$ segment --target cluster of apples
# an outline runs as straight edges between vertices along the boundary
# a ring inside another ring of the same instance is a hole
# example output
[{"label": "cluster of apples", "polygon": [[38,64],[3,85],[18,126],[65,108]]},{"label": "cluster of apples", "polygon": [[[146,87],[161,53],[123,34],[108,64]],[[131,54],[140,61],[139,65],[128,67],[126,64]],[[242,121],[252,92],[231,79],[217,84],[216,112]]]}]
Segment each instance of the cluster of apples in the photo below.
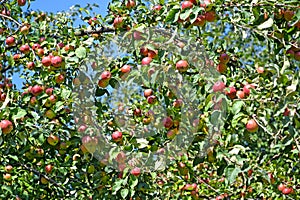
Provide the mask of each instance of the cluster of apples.
[{"label": "cluster of apples", "polygon": [[[6,98],[7,94],[6,95],[7,90],[12,88],[13,86],[13,84],[12,84],[10,79],[6,78],[5,78],[3,82],[4,83],[0,83],[0,102],[4,102]],[[3,78],[1,74],[0,75],[0,81]],[[1,69],[1,64],[0,66],[0,71]]]},{"label": "cluster of apples", "polygon": [[13,171],[13,166],[11,165],[6,165],[5,168],[5,172],[7,172],[3,174],[3,179],[6,181],[11,181],[12,179],[12,175],[11,175]]},{"label": "cluster of apples", "polygon": [[[216,20],[217,16],[215,11],[213,9],[212,11],[211,1],[209,0],[200,1],[194,0],[187,0],[182,2],[181,7],[182,11],[184,11],[188,9],[192,9],[195,6],[199,6],[205,9],[205,12],[197,16],[196,20],[192,23],[192,25],[201,27],[205,26],[206,22],[213,22]],[[185,20],[183,20],[179,18],[177,22],[181,23],[188,22],[191,20],[188,18]]]}]

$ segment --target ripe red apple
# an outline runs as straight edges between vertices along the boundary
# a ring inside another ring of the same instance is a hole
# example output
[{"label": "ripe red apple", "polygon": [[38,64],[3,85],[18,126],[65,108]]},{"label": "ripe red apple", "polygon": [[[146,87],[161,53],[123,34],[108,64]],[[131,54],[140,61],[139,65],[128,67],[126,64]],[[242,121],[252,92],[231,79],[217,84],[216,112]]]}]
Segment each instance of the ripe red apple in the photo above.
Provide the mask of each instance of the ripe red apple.
[{"label": "ripe red apple", "polygon": [[144,92],[144,97],[146,97],[146,98],[153,94],[153,90],[151,89],[146,89]]},{"label": "ripe red apple", "polygon": [[29,53],[30,51],[30,46],[28,44],[24,44],[26,45],[22,45],[20,48],[20,51],[25,54]]},{"label": "ripe red apple", "polygon": [[143,58],[141,63],[143,64],[141,65],[150,65],[151,61],[152,63],[152,58],[150,57],[146,57],[144,58]]},{"label": "ripe red apple", "polygon": [[157,57],[158,53],[158,51],[157,50],[153,51],[154,50],[149,50],[148,55],[148,57],[153,58]]},{"label": "ripe red apple", "polygon": [[10,181],[12,178],[11,174],[7,173],[3,174],[3,179],[6,181]]},{"label": "ripe red apple", "polygon": [[253,88],[254,90],[255,86],[251,84],[246,84],[243,88],[244,94],[246,95],[250,95],[251,90],[249,89],[252,88]]},{"label": "ripe red apple", "polygon": [[2,131],[3,134],[9,134],[13,129],[13,125],[11,121],[7,120],[2,120],[0,123],[0,127]]},{"label": "ripe red apple", "polygon": [[6,38],[6,43],[8,46],[12,46],[15,45],[15,38],[12,36]]},{"label": "ripe red apple", "polygon": [[49,94],[49,96],[53,94],[53,90],[55,89],[52,88],[47,88],[45,91],[48,96]]},{"label": "ripe red apple", "polygon": [[[52,171],[54,167],[50,164],[49,164],[45,166],[45,169],[46,173],[50,174]],[[55,146],[55,145],[54,144],[54,146]]]},{"label": "ripe red apple", "polygon": [[95,20],[96,22],[97,18],[95,17],[93,17],[89,19],[88,22],[89,25],[92,25]]},{"label": "ripe red apple", "polygon": [[82,125],[80,125],[78,129],[78,132],[85,132],[87,128],[88,127],[84,124]]},{"label": "ripe red apple", "polygon": [[141,173],[141,172],[140,168],[136,167],[131,170],[131,174],[135,176],[139,176]]},{"label": "ripe red apple", "polygon": [[246,129],[250,132],[252,133],[257,131],[258,129],[258,125],[254,119],[250,119],[247,123],[246,125]]},{"label": "ripe red apple", "polygon": [[225,84],[221,81],[217,81],[213,86],[213,91],[216,92],[223,92],[223,91],[225,88]]},{"label": "ripe red apple", "polygon": [[284,188],[282,191],[282,194],[287,195],[293,192],[293,188],[286,188],[288,187]]},{"label": "ripe red apple", "polygon": [[180,72],[186,72],[188,69],[189,64],[188,63],[186,60],[181,60],[177,62],[176,65],[176,69]]},{"label": "ripe red apple", "polygon": [[46,56],[42,58],[42,64],[47,67],[48,66],[52,65],[51,64],[51,60],[50,56]]},{"label": "ripe red apple", "polygon": [[122,141],[122,132],[118,131],[116,131],[112,133],[112,137],[113,141],[118,142]]},{"label": "ripe red apple", "polygon": [[222,63],[219,63],[217,66],[217,71],[220,73],[225,73],[227,69],[227,68],[226,64]]},{"label": "ripe red apple", "polygon": [[26,0],[18,0],[17,2],[19,6],[24,6],[26,4]]},{"label": "ripe red apple", "polygon": [[12,165],[9,165],[5,166],[5,171],[9,173],[12,172],[13,168],[13,166]]},{"label": "ripe red apple", "polygon": [[48,135],[47,141],[51,146],[55,146],[59,141],[59,137],[52,134],[49,136]]},{"label": "ripe red apple", "polygon": [[294,11],[290,10],[285,10],[284,13],[284,19],[287,21],[291,21],[294,15]]},{"label": "ripe red apple", "polygon": [[21,58],[21,55],[19,54],[15,54],[13,57],[14,60],[17,61]]},{"label": "ripe red apple", "polygon": [[30,91],[31,91],[31,93],[35,96],[37,96],[43,92],[43,87],[39,85],[36,85],[32,87]]},{"label": "ripe red apple", "polygon": [[193,23],[194,26],[198,26],[203,27],[206,23],[205,15],[198,15],[196,19]]},{"label": "ripe red apple", "polygon": [[278,185],[278,189],[279,191],[283,191],[284,188],[285,190],[286,186],[286,185],[281,183],[281,184]]},{"label": "ripe red apple", "polygon": [[163,119],[163,123],[164,127],[168,129],[172,127],[173,125],[173,119],[171,117],[167,117]]},{"label": "ripe red apple", "polygon": [[23,35],[27,35],[29,32],[29,27],[25,25],[24,27],[23,25],[20,29],[20,31]]},{"label": "ripe red apple", "polygon": [[26,65],[28,69],[32,70],[32,68],[33,70],[35,66],[34,62],[28,62],[30,63],[26,63],[28,64]]},{"label": "ripe red apple", "polygon": [[52,110],[48,110],[45,112],[45,116],[50,119],[54,119],[56,116],[55,112]]},{"label": "ripe red apple", "polygon": [[52,95],[49,97],[49,101],[53,104],[56,103],[57,99],[58,98],[54,95]]},{"label": "ripe red apple", "polygon": [[34,96],[32,97],[31,97],[30,101],[30,105],[34,106],[34,104],[35,106],[37,102],[38,102],[36,97]]},{"label": "ripe red apple", "polygon": [[135,109],[133,114],[135,114],[133,115],[138,117],[142,115],[142,112],[140,108],[137,108]]},{"label": "ripe red apple", "polygon": [[245,97],[245,93],[242,91],[238,91],[237,90],[236,95],[239,99],[244,99]]},{"label": "ripe red apple", "polygon": [[287,108],[285,108],[285,110],[283,114],[285,116],[289,116],[290,112],[291,111]]},{"label": "ripe red apple", "polygon": [[236,91],[235,87],[230,87],[225,90],[225,94],[227,95],[232,99],[234,99],[236,96]]},{"label": "ripe red apple", "polygon": [[162,7],[161,5],[155,5],[152,9],[156,11],[160,11]]},{"label": "ripe red apple", "polygon": [[182,9],[191,8],[193,7],[193,3],[189,1],[186,1],[182,2],[182,6],[181,4]]},{"label": "ripe red apple", "polygon": [[141,47],[140,50],[140,54],[144,56],[147,56],[149,51],[146,47]]},{"label": "ripe red apple", "polygon": [[294,56],[295,60],[300,61],[300,51],[299,51],[295,53]]},{"label": "ripe red apple", "polygon": [[126,8],[130,9],[134,7],[135,7],[136,4],[134,0],[128,0],[126,4]]},{"label": "ripe red apple", "polygon": [[63,74],[59,74],[59,75],[55,77],[55,82],[58,84],[60,84],[64,82],[65,78]]},{"label": "ripe red apple", "polygon": [[101,79],[104,80],[110,79],[111,77],[111,72],[109,71],[104,71],[101,75]]},{"label": "ripe red apple", "polygon": [[113,26],[116,28],[120,28],[123,24],[123,18],[121,17],[117,17],[114,19]]},{"label": "ripe red apple", "polygon": [[157,100],[156,96],[152,95],[147,97],[147,102],[150,104],[154,104]]},{"label": "ripe red apple", "polygon": [[0,99],[0,100],[4,102],[6,98],[6,94],[5,93],[1,94]]},{"label": "ripe red apple", "polygon": [[230,56],[228,54],[224,53],[222,54],[221,54],[219,58],[220,62],[220,63],[227,64],[229,62],[230,58]]},{"label": "ripe red apple", "polygon": [[119,70],[123,73],[127,73],[130,72],[131,68],[131,66],[129,65],[125,65]]},{"label": "ripe red apple", "polygon": [[36,43],[32,45],[32,49],[35,50],[39,50],[37,49],[41,48],[41,45],[37,43]]},{"label": "ripe red apple", "polygon": [[[36,54],[40,57],[44,56],[44,49],[40,48],[38,49]],[[48,67],[51,63],[51,61],[50,61]]]},{"label": "ripe red apple", "polygon": [[62,57],[58,56],[53,56],[55,57],[51,58],[51,62],[52,66],[56,67],[60,67],[61,66],[63,61]]},{"label": "ripe red apple", "polygon": [[216,20],[216,15],[215,11],[209,11],[205,13],[205,18],[208,22],[212,22]]}]

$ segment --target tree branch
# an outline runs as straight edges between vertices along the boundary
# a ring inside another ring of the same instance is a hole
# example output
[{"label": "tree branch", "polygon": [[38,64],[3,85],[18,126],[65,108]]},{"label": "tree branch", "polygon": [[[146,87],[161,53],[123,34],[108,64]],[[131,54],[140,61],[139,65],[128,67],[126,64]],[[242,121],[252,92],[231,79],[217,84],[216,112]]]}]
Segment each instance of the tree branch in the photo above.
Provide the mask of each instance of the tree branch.
[{"label": "tree branch", "polygon": [[5,15],[4,15],[0,13],[0,15],[1,17],[9,19],[9,20],[14,22],[14,23],[18,25],[18,27],[19,27],[23,26],[17,21],[9,16]]},{"label": "tree branch", "polygon": [[92,34],[99,33],[97,34],[111,32],[115,32],[115,29],[107,27],[98,27],[100,28],[96,28],[95,30],[80,30],[75,32],[75,35],[78,36],[82,36]]}]

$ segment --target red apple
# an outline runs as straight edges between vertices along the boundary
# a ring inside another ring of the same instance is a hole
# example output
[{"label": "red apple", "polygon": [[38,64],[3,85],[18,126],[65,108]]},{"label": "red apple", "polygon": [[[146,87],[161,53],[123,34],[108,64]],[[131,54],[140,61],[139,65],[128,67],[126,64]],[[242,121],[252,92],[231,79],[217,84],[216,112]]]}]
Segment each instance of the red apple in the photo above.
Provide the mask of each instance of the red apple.
[{"label": "red apple", "polygon": [[230,87],[225,90],[225,94],[227,95],[232,99],[234,99],[236,96],[236,91],[235,87]]},{"label": "red apple", "polygon": [[[44,49],[40,48],[37,50],[37,54],[40,58],[41,57],[44,55]],[[48,67],[51,63],[51,60],[50,59]]]},{"label": "red apple", "polygon": [[64,82],[65,78],[63,74],[59,74],[59,75],[55,77],[55,82],[58,84],[60,84]]},{"label": "red apple", "polygon": [[35,65],[34,62],[30,62],[28,63],[27,64],[27,68],[31,70],[34,69]]},{"label": "red apple", "polygon": [[149,51],[146,47],[141,47],[140,50],[140,54],[144,56],[147,56]]},{"label": "red apple", "polygon": [[285,116],[289,116],[290,112],[291,111],[287,108],[285,108],[285,110],[283,114]]},{"label": "red apple", "polygon": [[162,7],[161,5],[155,5],[152,9],[156,11],[160,11]]},{"label": "red apple", "polygon": [[246,125],[246,129],[250,132],[252,133],[257,131],[258,129],[258,125],[254,119],[250,119],[247,123]]},{"label": "red apple", "polygon": [[151,89],[146,89],[144,92],[144,97],[146,97],[146,98],[153,94],[153,90]]},{"label": "red apple", "polygon": [[42,58],[42,64],[47,67],[48,66],[52,65],[51,64],[51,60],[50,56],[46,56]]},{"label": "red apple", "polygon": [[136,108],[134,111],[134,116],[138,116],[138,117],[142,115],[142,112],[140,108]]},{"label": "red apple", "polygon": [[300,51],[299,51],[295,53],[294,56],[295,60],[300,61]]},{"label": "red apple", "polygon": [[282,191],[282,194],[287,195],[293,192],[293,189],[291,188],[286,188],[288,187],[284,188]]},{"label": "red apple", "polygon": [[30,46],[28,44],[24,44],[26,45],[22,45],[20,48],[20,51],[25,54],[29,53],[30,51]]},{"label": "red apple", "polygon": [[294,15],[294,11],[290,10],[285,10],[284,13],[284,19],[287,21],[291,21]]},{"label": "red apple", "polygon": [[164,127],[168,129],[172,127],[173,125],[173,119],[171,117],[167,117],[163,119],[163,123]]},{"label": "red apple", "polygon": [[[45,169],[46,173],[50,174],[52,171],[54,167],[50,164],[49,164],[45,166]],[[55,146],[54,144],[53,146]]]},{"label": "red apple", "polygon": [[238,91],[237,90],[236,95],[239,99],[244,99],[245,97],[245,93],[242,91]]},{"label": "red apple", "polygon": [[243,90],[245,94],[245,95],[249,95],[251,91],[250,88],[255,88],[255,86],[251,84],[246,84],[243,88]]},{"label": "red apple", "polygon": [[225,88],[225,84],[221,81],[217,81],[213,86],[213,91],[216,92],[223,92],[223,91]]},{"label": "red apple", "polygon": [[135,7],[136,4],[134,0],[128,0],[126,4],[126,8],[130,9],[134,7]]},{"label": "red apple", "polygon": [[14,60],[17,61],[21,58],[21,55],[19,54],[15,54],[13,57]]},{"label": "red apple", "polygon": [[208,22],[212,22],[215,21],[216,17],[216,15],[215,11],[209,11],[205,13],[205,18]]},{"label": "red apple", "polygon": [[188,69],[189,64],[188,63],[186,60],[181,60],[177,62],[176,65],[176,69],[180,72],[186,72]]},{"label": "red apple", "polygon": [[141,63],[143,64],[141,65],[150,65],[151,61],[152,63],[152,58],[150,57],[146,57],[144,58],[143,58]]},{"label": "red apple", "polygon": [[104,88],[108,86],[109,84],[109,79],[100,79],[98,82],[98,86],[102,88]]},{"label": "red apple", "polygon": [[225,73],[227,69],[227,68],[226,64],[222,63],[219,63],[217,66],[217,71],[220,73]]},{"label": "red apple", "polygon": [[153,51],[154,50],[149,50],[148,55],[148,57],[153,58],[157,57],[158,53],[158,51],[157,50]]},{"label": "red apple", "polygon": [[56,103],[57,99],[58,98],[54,95],[52,95],[49,97],[49,101],[53,104]]},{"label": "red apple", "polygon": [[59,141],[59,137],[52,134],[49,136],[48,135],[47,141],[51,146],[55,146]]},{"label": "red apple", "polygon": [[116,131],[112,133],[112,138],[115,142],[119,142],[122,141],[122,132],[118,131]]},{"label": "red apple", "polygon": [[43,91],[43,87],[39,85],[36,85],[32,87],[31,90],[30,90],[33,95],[36,96],[40,95]]},{"label": "red apple", "polygon": [[229,54],[228,56],[226,53],[222,53],[224,54],[221,54],[219,58],[220,62],[220,63],[227,64],[230,60]]},{"label": "red apple", "polygon": [[49,96],[53,94],[53,90],[55,89],[52,88],[47,88],[45,91],[48,96],[49,94]]},{"label": "red apple", "polygon": [[65,46],[64,43],[60,42],[57,44],[57,46],[60,50],[61,49]]},{"label": "red apple", "polygon": [[140,168],[136,167],[131,170],[131,174],[135,176],[139,176],[141,172]]},{"label": "red apple", "polygon": [[78,132],[85,132],[87,128],[88,127],[84,124],[82,125],[80,125],[78,129]]},{"label": "red apple", "polygon": [[154,104],[157,100],[156,96],[152,95],[147,97],[147,102],[150,104]]},{"label": "red apple", "polygon": [[53,56],[55,57],[51,58],[51,62],[52,66],[56,67],[60,67],[61,66],[63,61],[62,57],[58,56]]},{"label": "red apple", "polygon": [[121,17],[117,17],[114,19],[113,26],[116,28],[120,28],[123,24],[123,18]]},{"label": "red apple", "polygon": [[255,70],[260,74],[264,73],[264,68],[263,67],[259,67]]},{"label": "red apple", "polygon": [[41,48],[41,45],[37,43],[36,43],[32,45],[32,49],[35,50],[39,50],[37,49]]},{"label": "red apple", "polygon": [[7,120],[2,120],[0,123],[0,127],[2,131],[3,134],[9,134],[13,129],[13,125],[11,121]]},{"label": "red apple", "polygon": [[101,75],[101,79],[104,80],[109,80],[111,77],[112,76],[110,71],[104,71]]},{"label": "red apple", "polygon": [[24,6],[26,4],[26,0],[18,0],[17,2],[19,6]]},{"label": "red apple", "polygon": [[8,46],[12,46],[15,45],[15,38],[12,36],[6,38],[6,43]]},{"label": "red apple", "polygon": [[186,1],[182,2],[182,6],[181,4],[182,9],[191,8],[193,7],[193,3],[189,1]]},{"label": "red apple", "polygon": [[281,183],[281,184],[278,185],[278,189],[279,191],[283,191],[284,188],[285,190],[286,186],[287,185],[285,185]]},{"label": "red apple", "polygon": [[5,166],[5,171],[10,173],[11,171],[12,173],[13,168],[14,167],[10,165],[6,165],[8,166]]},{"label": "red apple", "polygon": [[180,108],[183,104],[183,100],[181,99],[177,99],[173,102],[173,106],[176,108]]},{"label": "red apple", "polygon": [[173,130],[169,130],[167,133],[167,137],[169,140],[173,140],[171,139],[175,138],[177,131],[176,129],[171,129]]},{"label": "red apple", "polygon": [[198,26],[203,27],[206,23],[205,15],[199,15],[193,23],[194,26]]},{"label": "red apple", "polygon": [[6,181],[10,181],[12,178],[11,174],[7,173],[3,174],[3,179]]},{"label": "red apple", "polygon": [[131,68],[131,66],[129,65],[125,65],[119,70],[123,73],[127,73],[130,72]]},{"label": "red apple", "polygon": [[34,106],[35,104],[36,106],[37,100],[38,99],[34,96],[32,97],[31,97],[30,101],[30,105]]}]

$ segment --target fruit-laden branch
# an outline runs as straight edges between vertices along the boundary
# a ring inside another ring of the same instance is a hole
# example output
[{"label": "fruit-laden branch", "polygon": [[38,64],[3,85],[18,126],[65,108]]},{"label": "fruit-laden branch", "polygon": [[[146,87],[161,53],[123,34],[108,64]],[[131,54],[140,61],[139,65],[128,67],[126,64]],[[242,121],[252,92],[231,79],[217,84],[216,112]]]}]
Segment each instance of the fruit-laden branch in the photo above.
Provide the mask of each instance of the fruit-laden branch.
[{"label": "fruit-laden branch", "polygon": [[75,35],[78,36],[82,36],[92,34],[97,34],[95,33],[99,34],[109,32],[115,32],[115,29],[107,27],[101,27],[97,28],[93,30],[80,30],[75,32]]},{"label": "fruit-laden branch", "polygon": [[20,163],[18,164],[20,165],[27,170],[36,174],[43,177],[47,180],[49,181],[56,186],[60,188],[66,193],[71,194],[68,190],[67,190],[61,185],[60,185],[54,180],[47,176],[32,168],[31,168],[24,164]]}]

